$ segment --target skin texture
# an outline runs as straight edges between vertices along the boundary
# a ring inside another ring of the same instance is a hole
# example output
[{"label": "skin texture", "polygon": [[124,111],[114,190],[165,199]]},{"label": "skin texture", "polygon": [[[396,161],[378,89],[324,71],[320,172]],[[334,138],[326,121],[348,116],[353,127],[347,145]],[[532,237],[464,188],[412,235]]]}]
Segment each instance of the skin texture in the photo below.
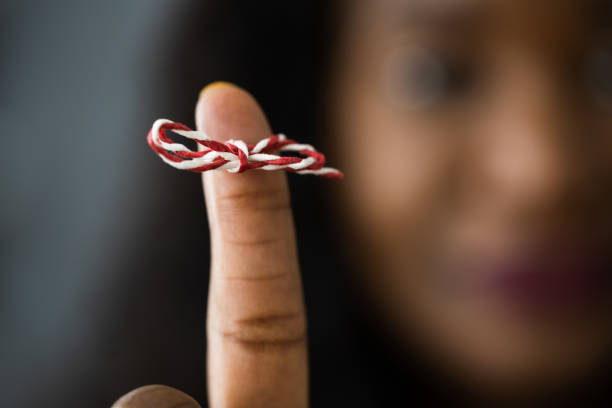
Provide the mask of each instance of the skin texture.
[{"label": "skin texture", "polygon": [[136,389],[123,396],[113,404],[111,408],[202,408],[196,401],[186,394],[176,389],[162,385],[148,385]]},{"label": "skin texture", "polygon": [[[327,88],[332,140],[345,180],[338,184],[337,203],[356,262],[355,274],[387,333],[397,339],[397,349],[415,345],[440,371],[491,399],[510,401],[517,395],[544,398],[572,383],[596,374],[612,343],[610,298],[592,290],[559,292],[561,302],[544,289],[536,289],[538,305],[527,302],[514,292],[510,296],[499,287],[497,276],[516,276],[528,270],[542,279],[544,288],[564,279],[561,272],[568,269],[590,277],[601,248],[609,248],[612,223],[609,209],[612,180],[612,97],[605,85],[590,82],[598,50],[610,50],[610,28],[597,24],[591,1],[552,0],[537,2],[526,0],[364,0],[347,3],[338,48]],[[252,172],[236,175],[216,171],[202,175],[212,244],[211,280],[208,311],[208,391],[211,407],[304,407],[308,405],[306,326],[289,198],[285,173]],[[203,90],[196,108],[196,125],[218,141],[236,137],[251,143],[271,134],[266,118],[251,95],[231,84],[218,83]],[[612,67],[596,66],[600,75]]]},{"label": "skin texture", "polygon": [[[225,172],[205,172],[202,177],[211,238],[211,274],[207,322],[207,374],[209,405],[213,407],[307,407],[308,378],[306,336],[306,320],[295,243],[295,235],[286,176],[283,172],[260,172],[254,171],[236,175]],[[238,136],[247,143],[254,143],[272,134],[269,125],[259,105],[249,93],[231,84],[219,82],[210,85],[201,92],[195,111],[197,128],[204,131],[213,139],[222,141]],[[119,400],[115,407],[174,407],[175,390],[165,389],[155,405],[145,405],[155,398],[147,399],[139,397],[146,390],[138,389]],[[147,401],[140,405],[132,400]]]},{"label": "skin texture", "polygon": [[[203,180],[212,244],[211,284],[209,292],[208,317],[208,376],[210,405],[214,407],[307,407],[307,374],[306,323],[295,243],[295,236],[286,175],[281,172],[252,172],[235,175],[224,172],[203,173]],[[196,126],[215,139],[223,140],[238,134],[246,143],[254,143],[272,133],[263,113],[253,98],[246,92],[234,86],[224,84],[208,88],[202,93],[196,109]]]},{"label": "skin texture", "polygon": [[[590,304],[568,289],[555,299],[542,288],[537,308],[497,289],[485,288],[499,275],[510,277],[528,269],[537,276],[544,275],[542,287],[551,287],[569,260],[588,256],[583,253],[609,247],[612,117],[609,104],[583,80],[590,56],[603,42],[610,49],[609,34],[595,23],[587,2],[565,1],[399,1],[360,1],[346,21],[330,90],[334,133],[346,179],[339,187],[345,224],[362,263],[360,280],[386,326],[399,344],[416,343],[440,368],[476,389],[511,394],[518,390],[536,393],[596,373],[597,363],[605,358],[611,343],[609,294]],[[588,259],[573,267],[577,276],[592,274]],[[589,290],[581,295],[591,300],[599,296]]]}]

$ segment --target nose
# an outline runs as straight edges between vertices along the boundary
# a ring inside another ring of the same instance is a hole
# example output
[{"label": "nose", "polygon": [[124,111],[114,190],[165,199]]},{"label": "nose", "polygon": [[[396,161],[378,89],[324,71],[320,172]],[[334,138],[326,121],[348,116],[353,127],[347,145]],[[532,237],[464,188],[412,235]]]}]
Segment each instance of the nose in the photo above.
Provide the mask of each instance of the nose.
[{"label": "nose", "polygon": [[573,114],[572,101],[565,96],[561,85],[552,76],[527,67],[515,67],[503,79],[504,84],[499,86],[483,114],[481,131],[477,147],[477,159],[474,163],[477,167],[478,179],[483,183],[479,187],[480,191],[486,191],[489,203],[503,208],[516,210],[551,209],[551,205],[559,204],[573,186],[582,166],[581,160],[573,145],[579,124],[579,117]]}]

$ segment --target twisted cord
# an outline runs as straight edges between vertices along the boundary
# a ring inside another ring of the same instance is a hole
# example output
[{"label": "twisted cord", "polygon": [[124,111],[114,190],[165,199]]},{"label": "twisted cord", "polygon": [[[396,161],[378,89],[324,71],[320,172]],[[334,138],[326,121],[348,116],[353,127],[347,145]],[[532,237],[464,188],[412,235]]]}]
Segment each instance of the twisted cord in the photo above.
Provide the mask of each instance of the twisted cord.
[{"label": "twisted cord", "polygon": [[[232,173],[241,173],[250,169],[273,170],[284,170],[300,174],[312,174],[328,178],[343,179],[343,173],[334,168],[324,167],[326,157],[309,144],[300,144],[282,134],[273,135],[261,140],[255,144],[248,145],[240,140],[229,140],[223,143],[211,139],[203,131],[195,131],[184,125],[165,119],[157,119],[146,137],[149,145],[160,157],[164,162],[177,169],[198,172],[203,172],[211,170],[225,170]],[[195,141],[205,149],[193,151],[182,144],[173,142],[167,135],[168,130]],[[289,152],[303,156],[281,156],[270,153],[274,151]]]}]

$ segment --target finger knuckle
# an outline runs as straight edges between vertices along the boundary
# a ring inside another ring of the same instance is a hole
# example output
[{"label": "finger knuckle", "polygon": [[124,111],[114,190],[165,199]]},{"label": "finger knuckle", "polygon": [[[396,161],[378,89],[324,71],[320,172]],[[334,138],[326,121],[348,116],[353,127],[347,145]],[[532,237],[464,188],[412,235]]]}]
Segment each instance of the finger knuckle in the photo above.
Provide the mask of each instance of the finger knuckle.
[{"label": "finger knuckle", "polygon": [[292,232],[290,200],[286,191],[282,189],[271,189],[269,190],[245,191],[235,194],[221,196],[216,199],[216,225],[219,225],[220,237],[224,243],[240,247],[258,247],[275,248],[283,245]]},{"label": "finger knuckle", "polygon": [[224,340],[237,344],[252,351],[263,351],[297,347],[303,345],[306,341],[306,327],[304,314],[301,311],[296,313],[272,314],[252,316],[247,318],[235,320],[232,324],[220,331],[220,333]]},{"label": "finger knuckle", "polygon": [[216,200],[218,212],[220,216],[227,215],[232,216],[238,211],[250,211],[273,212],[286,210],[290,209],[290,200],[287,192],[283,189],[269,189],[267,190],[247,190],[237,193],[220,196]]}]

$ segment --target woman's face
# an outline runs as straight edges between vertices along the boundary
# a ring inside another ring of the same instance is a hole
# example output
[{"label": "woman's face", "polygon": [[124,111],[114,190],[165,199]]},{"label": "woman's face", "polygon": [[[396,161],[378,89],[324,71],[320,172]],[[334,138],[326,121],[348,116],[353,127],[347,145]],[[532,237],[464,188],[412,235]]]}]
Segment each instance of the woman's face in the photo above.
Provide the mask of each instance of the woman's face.
[{"label": "woman's face", "polygon": [[519,386],[561,381],[589,372],[612,343],[610,296],[610,252],[612,172],[612,23],[609,2],[576,0],[360,0],[347,9],[330,90],[341,168],[346,171],[341,204],[366,271],[365,284],[395,331],[419,342],[445,367],[474,383],[495,386]]}]

